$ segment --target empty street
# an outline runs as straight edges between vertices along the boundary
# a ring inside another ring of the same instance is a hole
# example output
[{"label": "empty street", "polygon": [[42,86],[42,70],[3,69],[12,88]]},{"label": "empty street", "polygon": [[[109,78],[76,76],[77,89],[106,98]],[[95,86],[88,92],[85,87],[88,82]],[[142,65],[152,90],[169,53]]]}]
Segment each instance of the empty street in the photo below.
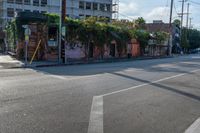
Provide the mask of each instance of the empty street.
[{"label": "empty street", "polygon": [[23,68],[13,69],[8,69],[1,66],[0,69],[0,133],[182,133],[187,132],[196,133],[200,133],[198,120],[200,116],[200,55],[189,55],[171,58],[144,60],[110,63],[49,67],[27,69]]}]

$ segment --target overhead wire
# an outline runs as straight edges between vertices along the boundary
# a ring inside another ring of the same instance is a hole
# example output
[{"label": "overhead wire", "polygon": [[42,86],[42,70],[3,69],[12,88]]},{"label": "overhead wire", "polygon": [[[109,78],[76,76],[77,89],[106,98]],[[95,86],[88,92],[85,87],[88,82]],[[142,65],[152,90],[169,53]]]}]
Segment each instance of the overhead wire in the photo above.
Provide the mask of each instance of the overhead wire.
[{"label": "overhead wire", "polygon": [[120,13],[118,14],[124,17],[128,18],[132,20],[136,20],[135,19],[127,15]]},{"label": "overhead wire", "polygon": [[198,5],[200,5],[200,2],[196,2],[191,0],[188,0],[192,3]]},{"label": "overhead wire", "polygon": [[176,14],[178,15],[177,6],[176,8],[176,3],[174,1],[174,9]]},{"label": "overhead wire", "polygon": [[[167,16],[169,16],[169,12],[167,11],[169,7],[169,0],[167,0],[166,3],[164,11],[161,16],[160,18],[162,21],[165,16],[166,11],[167,13],[166,17]],[[161,31],[164,26],[165,25],[161,25],[161,28],[160,26],[159,31]]]}]

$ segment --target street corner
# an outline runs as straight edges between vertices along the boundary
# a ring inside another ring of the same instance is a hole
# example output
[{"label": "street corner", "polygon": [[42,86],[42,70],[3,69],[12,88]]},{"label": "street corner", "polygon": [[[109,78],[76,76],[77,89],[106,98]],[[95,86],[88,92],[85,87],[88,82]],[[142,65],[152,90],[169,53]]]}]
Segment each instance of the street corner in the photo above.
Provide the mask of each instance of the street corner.
[{"label": "street corner", "polygon": [[22,68],[24,65],[24,63],[18,60],[13,57],[12,57],[9,55],[0,55],[0,69],[5,69],[18,68]]}]

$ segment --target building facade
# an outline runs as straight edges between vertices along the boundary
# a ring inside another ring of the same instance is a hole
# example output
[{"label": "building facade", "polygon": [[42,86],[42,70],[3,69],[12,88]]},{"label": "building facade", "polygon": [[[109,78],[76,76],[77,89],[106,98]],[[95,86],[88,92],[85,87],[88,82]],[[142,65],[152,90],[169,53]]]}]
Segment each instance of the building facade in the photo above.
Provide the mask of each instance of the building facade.
[{"label": "building facade", "polygon": [[171,49],[172,53],[181,53],[182,51],[182,49],[180,43],[180,38],[181,34],[180,36],[181,32],[180,34],[181,31],[180,26],[175,24],[172,24],[171,29],[170,28],[169,29],[170,25],[169,23],[165,23],[161,20],[154,20],[153,23],[147,23],[146,26],[147,31],[149,31],[151,33],[162,31],[163,32],[169,33],[171,36],[170,47],[170,51]]},{"label": "building facade", "polygon": [[103,17],[111,19],[112,17],[112,0],[67,0],[67,16],[74,18],[85,18],[93,16],[98,17]]},{"label": "building facade", "polygon": [[[21,11],[40,12],[44,13],[46,12],[51,13],[55,13],[59,14],[60,12],[60,0],[0,0],[0,28],[5,27],[6,23],[12,19],[16,14],[16,13]],[[99,17],[103,17],[111,19],[112,17],[112,12],[116,13],[116,10],[115,12],[113,11],[115,4],[113,4],[113,0],[66,0],[67,7],[66,12],[66,16],[73,18],[84,18],[92,16]]]},{"label": "building facade", "polygon": [[0,0],[0,13],[1,11],[0,17],[2,21],[1,22],[1,26],[4,27],[5,27],[6,23],[12,19],[12,18],[16,16],[17,12],[23,11],[34,12],[40,12],[44,13],[46,12],[55,13],[59,13],[59,10],[60,6],[59,1],[55,0]]},{"label": "building facade", "polygon": [[172,34],[170,33],[172,29],[169,29],[170,26],[169,23],[165,23],[161,20],[154,20],[153,23],[147,23],[146,26],[146,30],[151,33],[153,32],[157,32],[161,31],[164,32],[169,33]]}]

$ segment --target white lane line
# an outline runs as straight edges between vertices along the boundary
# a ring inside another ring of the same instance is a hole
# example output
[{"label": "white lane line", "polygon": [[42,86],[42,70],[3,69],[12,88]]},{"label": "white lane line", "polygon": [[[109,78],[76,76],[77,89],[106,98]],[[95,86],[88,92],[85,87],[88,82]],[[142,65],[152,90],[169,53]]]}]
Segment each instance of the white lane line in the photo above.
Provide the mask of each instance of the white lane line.
[{"label": "white lane line", "polygon": [[[101,133],[105,132],[102,130],[104,130],[103,123],[103,97],[115,94],[122,92],[123,92],[137,88],[153,84],[154,83],[156,83],[171,79],[183,76],[188,74],[188,73],[192,73],[200,71],[200,69],[195,70],[191,71],[190,71],[187,73],[184,73],[168,77],[158,80],[143,84],[136,86],[131,87],[126,89],[121,90],[109,93],[97,96],[94,96],[93,98],[91,110],[90,117],[89,125],[88,129],[88,133]],[[187,133],[200,133],[200,132],[184,132]]]},{"label": "white lane line", "polygon": [[[117,91],[113,91],[115,92],[107,93],[99,96],[103,96],[102,97],[111,95],[123,92],[137,88],[142,87],[156,83],[157,83],[167,80],[179,77],[189,74],[187,73],[183,73],[181,74],[180,74],[168,77],[158,80],[147,83],[142,84],[137,86],[129,87],[131,88],[124,89]],[[200,71],[200,69],[195,70],[191,71],[188,73],[192,73]]]},{"label": "white lane line", "polygon": [[185,132],[186,133],[200,133],[200,118],[196,120]]},{"label": "white lane line", "polygon": [[61,76],[57,75],[47,74],[48,76],[59,79],[64,80],[70,81],[71,80],[77,80],[86,78],[90,78],[100,76],[104,75],[103,74],[99,74],[86,76],[67,76],[69,77],[65,76]]},{"label": "white lane line", "polygon": [[90,118],[88,130],[88,133],[101,133],[105,132],[103,130],[103,97],[101,96],[94,96],[93,99],[91,109]]}]

